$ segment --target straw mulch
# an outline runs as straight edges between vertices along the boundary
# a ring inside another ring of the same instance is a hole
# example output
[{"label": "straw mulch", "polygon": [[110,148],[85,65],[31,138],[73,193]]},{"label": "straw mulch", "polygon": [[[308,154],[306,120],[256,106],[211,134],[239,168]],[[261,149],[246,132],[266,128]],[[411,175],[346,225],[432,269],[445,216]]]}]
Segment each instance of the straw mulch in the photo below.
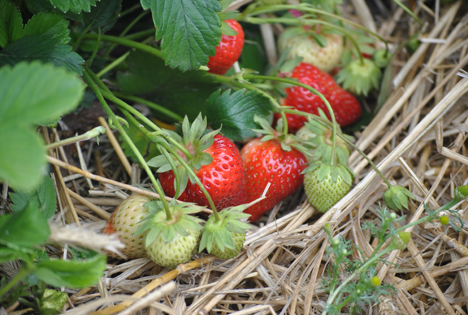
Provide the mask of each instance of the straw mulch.
[{"label": "straw mulch", "polygon": [[[248,233],[244,250],[236,259],[224,261],[202,253],[191,262],[172,271],[163,270],[148,259],[127,261],[110,259],[106,273],[97,286],[77,291],[71,291],[67,314],[139,314],[320,314],[327,298],[320,280],[326,271],[328,259],[324,249],[329,245],[323,227],[328,221],[335,232],[360,247],[363,251],[352,253],[357,258],[371,253],[376,244],[367,231],[361,230],[361,223],[376,218],[376,211],[386,187],[364,158],[354,151],[349,164],[357,175],[352,191],[322,216],[312,208],[301,191],[273,209],[273,213]],[[405,186],[418,197],[398,216],[406,215],[406,222],[414,221],[425,215],[424,203],[435,209],[451,200],[454,188],[463,184],[467,176],[465,138],[468,127],[467,99],[463,96],[468,90],[468,79],[462,69],[468,64],[467,3],[438,4],[410,1],[415,7],[413,11],[423,20],[422,43],[411,57],[404,48],[398,51],[393,61],[392,93],[377,115],[367,127],[354,134],[357,144],[378,166],[391,182]],[[395,296],[382,296],[379,304],[368,306],[367,314],[467,314],[468,290],[468,252],[466,227],[459,231],[435,223],[412,227],[412,238],[406,250],[391,252],[385,259],[400,267],[381,265],[377,276],[396,288]],[[87,245],[109,250],[112,244],[98,238],[97,234],[115,207],[133,190],[140,190],[133,184],[148,184],[143,171],[128,162],[110,128],[98,146],[92,141],[77,147],[81,168],[71,167],[62,148],[50,151],[61,211],[67,223],[77,225],[76,229],[54,230],[53,235],[65,243]],[[422,29],[396,5],[388,18],[375,21],[363,0],[354,0],[343,9],[343,14],[376,31],[388,40],[393,51],[410,35]],[[42,130],[47,140],[53,142],[59,140],[56,130]],[[455,207],[462,219],[467,219],[467,201]]]}]

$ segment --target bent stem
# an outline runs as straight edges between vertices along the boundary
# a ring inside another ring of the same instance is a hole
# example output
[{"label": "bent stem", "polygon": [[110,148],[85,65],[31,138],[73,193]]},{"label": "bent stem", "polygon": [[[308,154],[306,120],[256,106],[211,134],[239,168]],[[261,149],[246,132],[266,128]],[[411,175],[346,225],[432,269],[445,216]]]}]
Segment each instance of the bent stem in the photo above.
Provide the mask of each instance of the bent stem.
[{"label": "bent stem", "polygon": [[48,150],[67,145],[82,141],[88,140],[98,136],[105,133],[105,127],[101,126],[99,126],[81,135],[69,138],[56,142],[50,144],[45,147],[47,151]]},{"label": "bent stem", "polygon": [[339,15],[335,14],[322,10],[314,8],[309,4],[303,3],[304,4],[293,5],[295,4],[283,5],[277,5],[261,6],[256,8],[252,10],[246,10],[243,15],[246,16],[254,15],[258,15],[264,13],[269,13],[281,10],[286,10],[293,9],[310,13],[315,13],[331,17],[346,23],[363,31],[375,37],[384,43],[386,51],[388,51],[388,42],[382,37],[378,34],[369,30],[363,26],[359,24],[349,20]]},{"label": "bent stem", "polygon": [[25,262],[25,263],[21,268],[17,274],[4,286],[0,288],[0,298],[13,288],[20,281],[33,270],[34,266],[32,264]]},{"label": "bent stem", "polygon": [[85,72],[83,72],[83,78],[87,85],[91,88],[101,104],[107,113],[109,117],[125,140],[145,170],[157,192],[161,196],[160,200],[162,201],[168,220],[172,220],[172,215],[167,200],[162,196],[165,196],[164,192],[158,181],[155,178],[149,167],[141,154],[131,139],[117,120],[116,115],[112,111],[106,102],[98,86],[95,82],[90,75],[91,71],[87,68],[85,68]]}]

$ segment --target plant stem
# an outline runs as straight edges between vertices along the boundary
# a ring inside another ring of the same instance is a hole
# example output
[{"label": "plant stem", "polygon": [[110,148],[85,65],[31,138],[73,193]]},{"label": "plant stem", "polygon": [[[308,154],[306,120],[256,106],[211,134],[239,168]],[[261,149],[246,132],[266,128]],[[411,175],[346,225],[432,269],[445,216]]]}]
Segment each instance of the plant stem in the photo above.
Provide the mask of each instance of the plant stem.
[{"label": "plant stem", "polygon": [[[154,47],[131,40],[127,38],[123,38],[107,35],[102,35],[101,40],[114,43],[133,48],[146,52],[159,58],[162,58],[162,52]],[[91,33],[83,36],[83,38],[88,39],[97,39],[97,35],[95,34],[91,34]]]},{"label": "plant stem", "polygon": [[246,16],[253,15],[258,15],[258,14],[274,12],[280,10],[284,10],[295,9],[301,11],[312,13],[316,13],[338,19],[339,20],[357,28],[367,33],[368,33],[377,38],[385,44],[386,50],[388,53],[388,42],[382,37],[376,33],[369,30],[363,26],[357,23],[351,21],[339,15],[335,14],[322,10],[314,8],[311,5],[303,3],[298,5],[276,5],[262,6],[258,7],[253,10],[246,10]]},{"label": "plant stem", "polygon": [[325,21],[314,19],[301,19],[293,18],[295,19],[287,18],[263,18],[245,17],[245,22],[256,24],[260,24],[271,23],[269,24],[278,23],[283,23],[293,25],[314,25],[319,24],[324,25],[339,31],[345,35],[352,43],[356,49],[358,54],[358,57],[363,65],[364,61],[360,50],[359,46],[355,40],[347,30],[342,27],[329,23]]},{"label": "plant stem", "polygon": [[94,49],[92,54],[90,58],[87,63],[86,63],[88,67],[91,67],[91,65],[93,61],[96,56],[97,52],[101,42],[101,28],[98,28],[98,37],[96,43],[95,49]]},{"label": "plant stem", "polygon": [[[90,30],[91,25],[88,25],[83,31],[78,38],[73,46],[72,50],[75,52],[78,47],[81,41],[84,37],[86,33]],[[98,38],[93,38],[96,39]]]},{"label": "plant stem", "polygon": [[32,271],[33,267],[32,265],[26,262],[25,261],[25,265],[23,265],[19,271],[13,278],[10,282],[7,283],[4,287],[0,288],[0,298],[4,295],[11,289],[19,282],[28,274]]},{"label": "plant stem", "polygon": [[123,94],[125,93],[115,92],[114,90],[113,94],[118,97],[136,102],[141,103],[159,112],[168,116],[176,121],[182,121],[183,117],[172,111],[162,106],[150,101],[144,99],[139,97]]},{"label": "plant stem", "polygon": [[[331,305],[338,294],[346,285],[348,283],[353,279],[359,274],[368,269],[371,264],[372,264],[378,259],[382,256],[395,249],[387,247],[381,252],[371,258],[364,264],[358,269],[353,272],[353,274],[343,281],[339,287],[330,295],[326,303],[326,304]],[[325,312],[321,315],[326,315],[328,311],[323,311]]]},{"label": "plant stem", "polygon": [[[150,12],[149,9],[148,11],[144,11],[137,16],[132,22],[128,24],[126,28],[123,30],[119,36],[120,37],[121,37],[125,36],[132,27],[142,18]],[[109,55],[115,47],[116,45],[114,42],[114,44],[110,46],[106,53],[105,52],[104,57],[108,57]]]},{"label": "plant stem", "polygon": [[98,136],[105,133],[105,129],[103,126],[99,126],[81,135],[69,138],[53,143],[50,144],[46,146],[46,150],[54,149],[54,148],[66,145],[75,143],[81,141],[89,140],[90,139]]},{"label": "plant stem", "polygon": [[[195,180],[197,185],[198,185],[204,194],[208,201],[215,217],[216,221],[220,221],[219,215],[213,201],[210,195],[193,170],[185,161],[182,157],[177,154],[174,149],[167,145],[163,143],[158,143],[158,145],[163,147],[166,150],[174,157],[179,161],[179,162]],[[135,118],[125,109],[121,109],[124,114],[128,119],[133,124],[148,138],[151,133],[144,127],[139,125]],[[166,156],[170,162],[177,180],[178,175],[170,159]],[[180,187],[180,180],[177,186]],[[163,154],[165,152],[161,151]],[[177,197],[177,190],[176,195]]]},{"label": "plant stem", "polygon": [[[111,120],[111,121],[115,122],[115,126],[123,137],[132,150],[135,155],[145,170],[157,192],[161,197],[160,199],[164,206],[166,214],[167,219],[170,220],[172,219],[172,215],[167,201],[163,196],[165,195],[163,190],[159,183],[155,178],[149,167],[141,154],[133,142],[120,124],[117,120],[116,116],[107,104],[98,86],[94,81],[90,75],[91,71],[87,68],[85,68],[85,72],[83,73],[83,77],[88,86],[92,89],[95,94]],[[94,72],[93,74],[94,78],[95,76]]]},{"label": "plant stem", "polygon": [[130,52],[127,52],[121,56],[108,65],[99,72],[97,73],[97,77],[99,77],[99,78],[123,62],[130,54]]}]

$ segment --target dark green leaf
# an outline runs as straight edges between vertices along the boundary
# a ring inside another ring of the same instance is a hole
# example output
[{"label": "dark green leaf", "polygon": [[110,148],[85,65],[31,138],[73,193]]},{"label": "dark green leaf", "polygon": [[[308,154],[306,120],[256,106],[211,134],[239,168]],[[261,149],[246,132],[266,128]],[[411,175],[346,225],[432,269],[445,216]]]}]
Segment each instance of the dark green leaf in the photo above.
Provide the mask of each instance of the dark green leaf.
[{"label": "dark green leaf", "polygon": [[245,93],[245,90],[238,91],[233,93],[229,90],[221,94],[221,90],[218,90],[210,96],[205,112],[207,116],[209,125],[214,128],[221,128],[224,135],[233,140],[242,140],[245,138],[256,136],[254,132],[249,130],[258,127],[253,120],[255,115],[264,116],[268,115],[271,105],[267,99],[254,91]]},{"label": "dark green leaf", "polygon": [[56,260],[47,261],[39,263],[33,273],[41,280],[52,286],[59,287],[64,286],[70,288],[82,288],[96,284],[103,275],[103,273],[106,268],[106,256],[102,255],[98,255],[90,259],[84,261]]},{"label": "dark green leaf", "polygon": [[0,66],[7,65],[14,65],[21,61],[28,61],[39,60],[43,62],[49,62],[80,74],[82,73],[82,66],[83,60],[81,56],[76,53],[71,51],[71,46],[64,44],[62,44],[60,39],[48,34],[44,34],[40,35],[36,35],[26,36],[19,39],[5,47],[0,53]]},{"label": "dark green leaf", "polygon": [[79,13],[82,11],[86,12],[90,12],[91,8],[91,6],[95,6],[97,1],[100,1],[98,0],[49,0],[51,4],[55,7],[56,7],[63,12],[71,11],[75,13]]},{"label": "dark green leaf", "polygon": [[0,0],[0,47],[4,47],[8,44],[18,39],[23,36],[23,27],[21,14],[17,7],[13,4],[7,0]]},{"label": "dark green leaf", "polygon": [[[151,100],[169,109],[183,117],[187,115],[190,120],[194,120],[206,104],[207,99],[220,85],[203,71],[191,71],[183,73],[177,69],[173,70],[164,65],[164,61],[159,58],[140,51],[133,51],[127,59],[129,70],[127,73],[118,73],[117,77],[119,86],[125,94],[136,95],[144,95],[146,99]],[[175,121],[172,119],[159,113],[157,118],[169,121]]]},{"label": "dark green leaf", "polygon": [[156,29],[156,39],[161,41],[161,48],[165,62],[172,68],[178,68],[184,72],[190,70],[197,70],[200,66],[208,64],[208,57],[214,55],[216,51],[215,48],[221,39],[220,20],[216,12],[220,12],[222,8],[221,4],[216,0],[151,0],[151,8],[154,22]]},{"label": "dark green leaf", "polygon": [[49,227],[47,221],[43,216],[38,207],[34,203],[30,203],[23,211],[3,216],[0,221],[0,244],[4,245],[13,249],[20,250],[24,248],[28,249],[41,244],[46,241],[50,233]]},{"label": "dark green leaf", "polygon": [[59,39],[61,43],[66,44],[70,41],[69,32],[70,32],[68,28],[69,22],[60,15],[53,13],[39,13],[32,17],[26,24],[24,28],[24,32],[23,36],[34,35],[39,35],[43,34],[50,35],[54,38]]},{"label": "dark green leaf", "polygon": [[51,13],[51,12],[59,14],[68,19],[81,22],[82,20],[82,14],[80,14],[74,13],[70,11],[66,12],[65,13],[52,5],[49,1],[50,0],[25,0],[26,5],[28,9],[31,13],[36,14],[42,12],[46,12]]},{"label": "dark green leaf", "polygon": [[56,206],[56,195],[54,185],[52,179],[48,176],[44,176],[42,184],[34,191],[32,193],[28,193],[17,191],[14,193],[10,193],[10,197],[13,202],[12,209],[16,212],[24,210],[30,201],[35,203],[42,212],[45,218],[48,219],[54,215]]},{"label": "dark green leaf", "polygon": [[89,13],[83,13],[83,21],[86,26],[91,26],[91,29],[96,30],[100,27],[102,32],[106,32],[108,30],[113,26],[119,15],[121,10],[121,4],[122,0],[102,0],[97,3],[96,7],[93,7]]}]

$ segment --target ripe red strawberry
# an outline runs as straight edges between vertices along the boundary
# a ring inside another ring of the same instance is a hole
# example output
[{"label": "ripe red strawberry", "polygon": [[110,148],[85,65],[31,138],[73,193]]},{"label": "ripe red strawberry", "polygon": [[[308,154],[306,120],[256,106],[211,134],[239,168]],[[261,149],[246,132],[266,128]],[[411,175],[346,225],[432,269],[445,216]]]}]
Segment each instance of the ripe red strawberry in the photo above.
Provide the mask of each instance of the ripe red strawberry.
[{"label": "ripe red strawberry", "polygon": [[237,32],[237,35],[231,36],[223,34],[221,40],[219,44],[216,48],[216,53],[213,57],[209,57],[209,61],[207,65],[210,70],[208,72],[216,74],[223,75],[230,69],[240,56],[243,48],[244,42],[244,33],[242,28],[240,24],[235,20],[224,20],[228,25]]},{"label": "ripe red strawberry", "polygon": [[266,212],[272,208],[278,203],[296,191],[303,184],[303,175],[300,173],[305,169],[307,162],[306,158],[301,152],[294,148],[289,151],[283,149],[280,141],[276,139],[267,140],[262,142],[260,138],[246,144],[241,151],[241,155],[245,166],[247,197],[247,202],[251,202],[261,196],[270,181],[271,185],[265,199],[248,208],[244,212],[251,214],[250,221],[255,222]]},{"label": "ripe red strawberry", "polygon": [[[208,192],[212,199],[216,208],[220,210],[228,207],[235,206],[245,203],[246,199],[246,193],[244,179],[243,163],[239,151],[233,142],[227,138],[221,135],[213,135],[216,131],[202,137],[201,136],[206,129],[206,118],[203,122],[200,115],[190,127],[188,119],[184,120],[185,127],[183,127],[184,133],[183,138],[174,132],[170,134],[174,138],[191,153],[191,157],[184,156],[185,154],[178,150],[179,155],[183,157],[189,165],[193,167],[194,172]],[[160,156],[147,163],[151,166],[161,168],[157,171],[165,170],[159,176],[162,188],[168,196],[174,197],[176,193],[175,188],[175,179],[174,172],[167,167],[167,160],[164,156]],[[185,175],[185,183],[182,183],[181,195],[176,198],[182,201],[193,202],[201,206],[210,207],[208,200],[196,182],[187,181],[189,176]],[[185,168],[179,164],[178,169],[181,175],[187,174]],[[166,169],[160,167],[166,164]]]},{"label": "ripe red strawberry", "polygon": [[[300,82],[308,85],[320,92],[329,102],[334,112],[337,121],[342,127],[347,126],[353,123],[360,117],[362,110],[358,100],[351,94],[339,86],[330,75],[309,64],[302,62],[292,70],[291,78],[297,78]],[[318,115],[318,109],[321,108],[327,115],[330,118],[328,109],[323,101],[316,95],[301,87],[295,86],[286,89],[287,96],[284,101],[284,106],[292,106],[301,111]],[[290,132],[295,132],[305,124],[307,118],[298,115],[286,114],[287,119]],[[280,117],[277,112],[274,116],[278,119]]]},{"label": "ripe red strawberry", "polygon": [[137,194],[133,194],[125,199],[112,214],[102,232],[102,233],[111,234],[117,233],[121,241],[125,244],[125,248],[121,252],[130,259],[146,257],[146,255],[143,236],[133,236],[139,226],[139,222],[146,217],[150,213],[144,205],[152,199],[145,196]]}]

